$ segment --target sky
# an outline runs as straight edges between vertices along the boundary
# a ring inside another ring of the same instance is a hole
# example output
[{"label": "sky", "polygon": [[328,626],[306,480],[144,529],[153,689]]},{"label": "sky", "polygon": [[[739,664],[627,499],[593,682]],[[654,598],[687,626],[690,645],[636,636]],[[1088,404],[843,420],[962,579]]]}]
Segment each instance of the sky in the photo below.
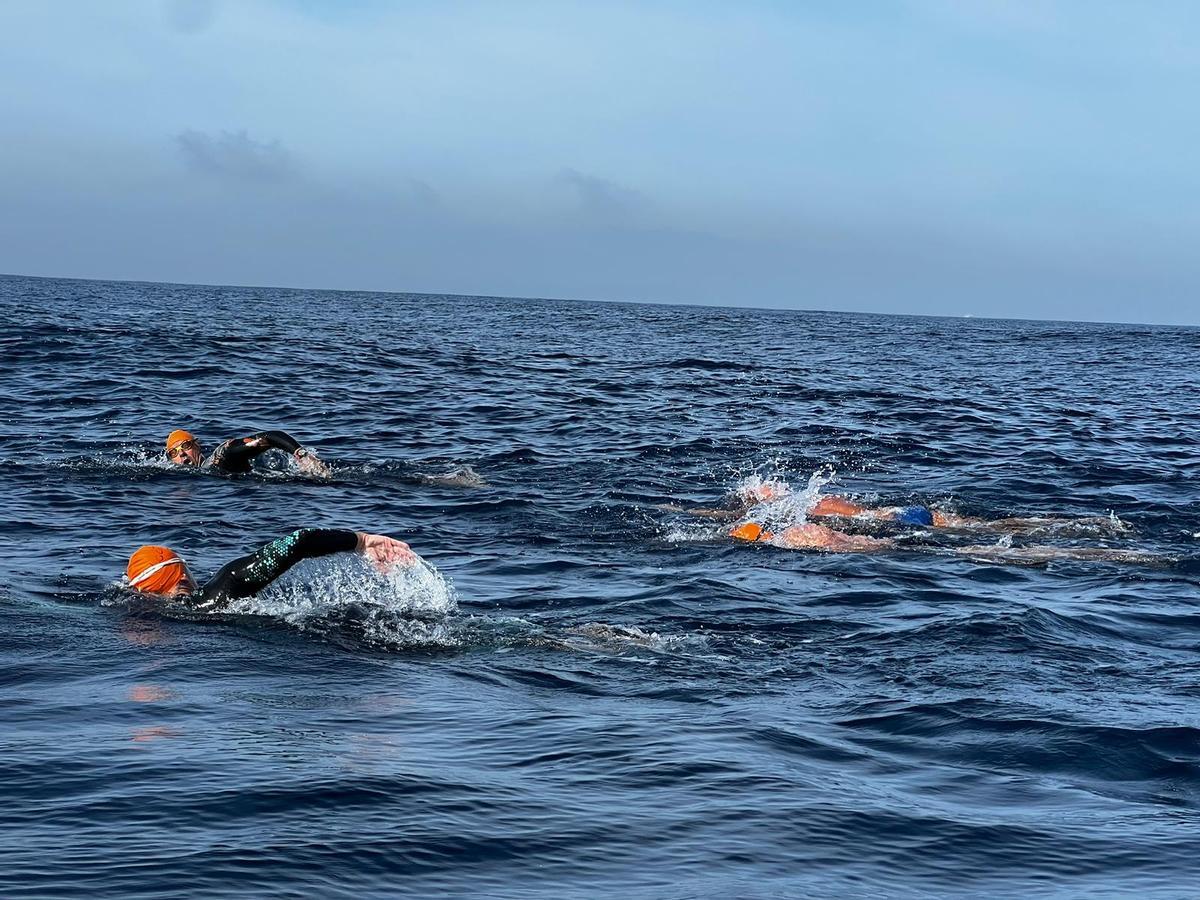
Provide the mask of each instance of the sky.
[{"label": "sky", "polygon": [[1199,147],[1200,3],[1099,0],[661,0],[591,2],[514,0],[0,0],[0,273],[53,276],[929,314],[1200,324],[1200,182]]}]

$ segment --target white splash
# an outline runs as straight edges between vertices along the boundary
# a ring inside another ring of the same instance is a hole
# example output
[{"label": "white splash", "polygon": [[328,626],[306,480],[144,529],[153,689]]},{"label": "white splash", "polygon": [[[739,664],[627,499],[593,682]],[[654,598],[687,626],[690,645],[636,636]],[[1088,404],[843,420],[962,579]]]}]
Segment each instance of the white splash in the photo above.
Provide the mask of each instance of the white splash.
[{"label": "white splash", "polygon": [[563,638],[563,644],[573,649],[604,649],[608,650],[641,649],[659,652],[671,652],[705,647],[708,641],[701,635],[662,635],[654,631],[647,631],[635,625],[620,625],[592,622],[568,630],[570,636]]},{"label": "white splash", "polygon": [[338,556],[305,561],[257,595],[232,601],[228,612],[272,617],[302,629],[320,620],[336,619],[351,613],[366,638],[384,643],[425,644],[457,644],[444,621],[458,609],[454,586],[431,565],[420,559],[413,565],[396,567],[386,574],[378,572],[369,562],[358,556]]},{"label": "white splash", "polygon": [[[740,518],[715,521],[673,521],[667,528],[663,538],[669,543],[684,543],[707,542],[726,537],[732,527],[752,521],[772,530],[807,522],[807,513],[819,502],[822,489],[835,479],[835,471],[830,467],[824,467],[812,473],[802,489],[796,490],[778,469],[767,475],[756,473],[739,478],[726,496],[745,509]],[[679,507],[665,507],[673,511],[684,511]]]},{"label": "white splash", "polygon": [[820,499],[822,489],[836,478],[834,470],[829,467],[823,467],[810,475],[804,488],[795,491],[785,479],[775,476],[764,478],[756,474],[743,479],[735,486],[734,491],[738,497],[752,504],[750,508],[740,521],[757,523],[770,528],[779,528],[806,523],[808,513]]},{"label": "white splash", "polygon": [[112,451],[62,460],[57,463],[64,468],[79,471],[137,469],[177,470],[179,467],[169,461],[162,452],[148,449],[144,446],[134,445],[124,445]]},{"label": "white splash", "polygon": [[418,473],[418,477],[426,483],[462,487],[480,487],[488,485],[486,480],[469,465],[464,464],[456,466],[441,474]]},{"label": "white splash", "polygon": [[726,523],[716,524],[710,521],[680,522],[672,523],[667,529],[664,535],[664,539],[667,543],[676,544],[699,543],[710,542],[726,536],[730,526]]}]

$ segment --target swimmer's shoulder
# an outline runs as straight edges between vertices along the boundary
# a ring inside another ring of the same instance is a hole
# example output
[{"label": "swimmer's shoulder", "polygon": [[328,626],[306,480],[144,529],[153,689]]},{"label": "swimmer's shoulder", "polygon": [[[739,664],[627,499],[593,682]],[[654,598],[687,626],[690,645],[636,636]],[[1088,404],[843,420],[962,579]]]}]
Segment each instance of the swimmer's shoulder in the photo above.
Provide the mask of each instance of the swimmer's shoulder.
[{"label": "swimmer's shoulder", "polygon": [[[222,441],[201,464],[202,468],[214,469],[219,471],[228,472],[244,471],[241,467],[231,466],[230,449],[233,445],[241,443],[244,439],[238,438],[233,438]],[[248,465],[244,470],[249,471]]]}]

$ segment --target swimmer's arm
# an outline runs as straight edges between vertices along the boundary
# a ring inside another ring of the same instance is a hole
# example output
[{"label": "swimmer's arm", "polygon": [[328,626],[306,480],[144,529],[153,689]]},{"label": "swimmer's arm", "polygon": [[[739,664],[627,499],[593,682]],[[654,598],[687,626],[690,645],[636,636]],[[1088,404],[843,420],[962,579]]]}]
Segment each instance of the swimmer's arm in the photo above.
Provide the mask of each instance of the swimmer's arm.
[{"label": "swimmer's arm", "polygon": [[329,468],[314,454],[285,432],[281,431],[267,431],[261,432],[246,440],[260,448],[255,452],[260,453],[267,449],[278,449],[294,457],[303,473],[328,476],[330,472]]},{"label": "swimmer's arm", "polygon": [[867,514],[874,514],[875,510],[856,503],[841,495],[828,495],[819,498],[808,511],[808,517],[824,517],[831,516],[852,517]]},{"label": "swimmer's arm", "polygon": [[1131,530],[1127,524],[1119,520],[1114,521],[1107,517],[1086,517],[1080,518],[1045,516],[1034,516],[1030,517],[1015,517],[993,520],[983,523],[986,527],[996,530],[1019,532],[1028,532],[1060,526],[1099,526],[1115,532],[1126,532]]},{"label": "swimmer's arm", "polygon": [[1061,526],[1098,526],[1114,532],[1127,532],[1132,530],[1123,522],[1105,517],[1076,518],[1042,516],[1014,517],[995,519],[987,519],[966,517],[934,511],[934,526],[984,531],[1005,532],[1013,534],[1030,533]]},{"label": "swimmer's arm", "polygon": [[228,446],[224,455],[234,464],[246,463],[270,449],[279,449],[290,455],[297,455],[303,449],[297,441],[285,432],[279,431],[266,431],[227,442]]},{"label": "swimmer's arm", "polygon": [[192,600],[198,606],[217,606],[228,600],[253,595],[267,586],[303,559],[314,558],[345,552],[359,552],[384,572],[396,565],[409,565],[417,560],[407,543],[382,535],[339,529],[298,529],[223,567]]},{"label": "swimmer's arm", "polygon": [[868,552],[889,550],[895,547],[894,541],[887,538],[874,538],[867,536],[847,534],[819,524],[809,523],[798,526],[790,526],[768,540],[772,545],[787,549],[815,549],[833,552]]},{"label": "swimmer's arm", "polygon": [[1064,547],[1037,545],[1010,547],[994,545],[958,547],[953,552],[978,560],[1031,565],[1059,560],[1113,562],[1150,565],[1170,563],[1170,558],[1149,551],[1127,550],[1116,548],[1088,547]]},{"label": "swimmer's arm", "polygon": [[234,464],[246,462],[271,449],[279,449],[290,455],[304,454],[303,447],[293,438],[284,431],[265,431],[246,437],[231,440],[222,445],[224,457]]},{"label": "swimmer's arm", "polygon": [[303,449],[300,443],[284,431],[275,430],[259,432],[246,441],[256,441],[261,448],[260,452],[266,449],[279,449],[291,455],[295,455]]},{"label": "swimmer's arm", "polygon": [[689,515],[726,521],[732,521],[742,517],[746,511],[745,509],[734,510],[705,508],[691,508],[684,511]]},{"label": "swimmer's arm", "polygon": [[195,599],[196,605],[211,606],[225,600],[253,595],[274,581],[301,560],[345,552],[354,552],[360,548],[361,533],[340,529],[298,529],[228,564],[206,583]]},{"label": "swimmer's arm", "polygon": [[673,504],[659,504],[657,508],[666,511],[686,514],[693,516],[729,521],[737,520],[745,513],[744,509],[735,510],[725,509],[697,508],[687,508]]},{"label": "swimmer's arm", "polygon": [[249,472],[253,459],[270,449],[278,449],[294,457],[299,465],[301,470],[309,474],[330,475],[329,468],[313,454],[301,446],[294,438],[282,431],[265,431],[246,437],[233,439],[224,443],[213,456],[213,466],[231,472]]},{"label": "swimmer's arm", "polygon": [[934,509],[931,512],[934,527],[954,529],[962,529],[977,528],[986,524],[986,520],[956,514]]},{"label": "swimmer's arm", "polygon": [[253,437],[230,439],[221,444],[213,454],[211,458],[211,465],[216,468],[235,473],[245,473],[251,471],[251,461],[268,448],[265,444],[259,445]]}]

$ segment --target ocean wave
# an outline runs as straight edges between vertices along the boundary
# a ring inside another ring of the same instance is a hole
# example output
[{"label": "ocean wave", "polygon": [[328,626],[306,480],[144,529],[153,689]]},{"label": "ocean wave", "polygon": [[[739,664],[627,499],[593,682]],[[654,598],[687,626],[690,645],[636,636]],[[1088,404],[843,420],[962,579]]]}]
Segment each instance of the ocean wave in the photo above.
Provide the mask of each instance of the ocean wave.
[{"label": "ocean wave", "polygon": [[879,711],[841,720],[836,724],[855,733],[858,745],[883,748],[877,741],[882,738],[890,752],[898,752],[999,771],[1032,771],[1076,778],[1082,784],[1146,785],[1152,791],[1155,783],[1200,790],[1200,728],[1172,725],[1134,728],[1023,715],[1009,705],[980,699],[966,699],[944,703],[888,703]]}]

